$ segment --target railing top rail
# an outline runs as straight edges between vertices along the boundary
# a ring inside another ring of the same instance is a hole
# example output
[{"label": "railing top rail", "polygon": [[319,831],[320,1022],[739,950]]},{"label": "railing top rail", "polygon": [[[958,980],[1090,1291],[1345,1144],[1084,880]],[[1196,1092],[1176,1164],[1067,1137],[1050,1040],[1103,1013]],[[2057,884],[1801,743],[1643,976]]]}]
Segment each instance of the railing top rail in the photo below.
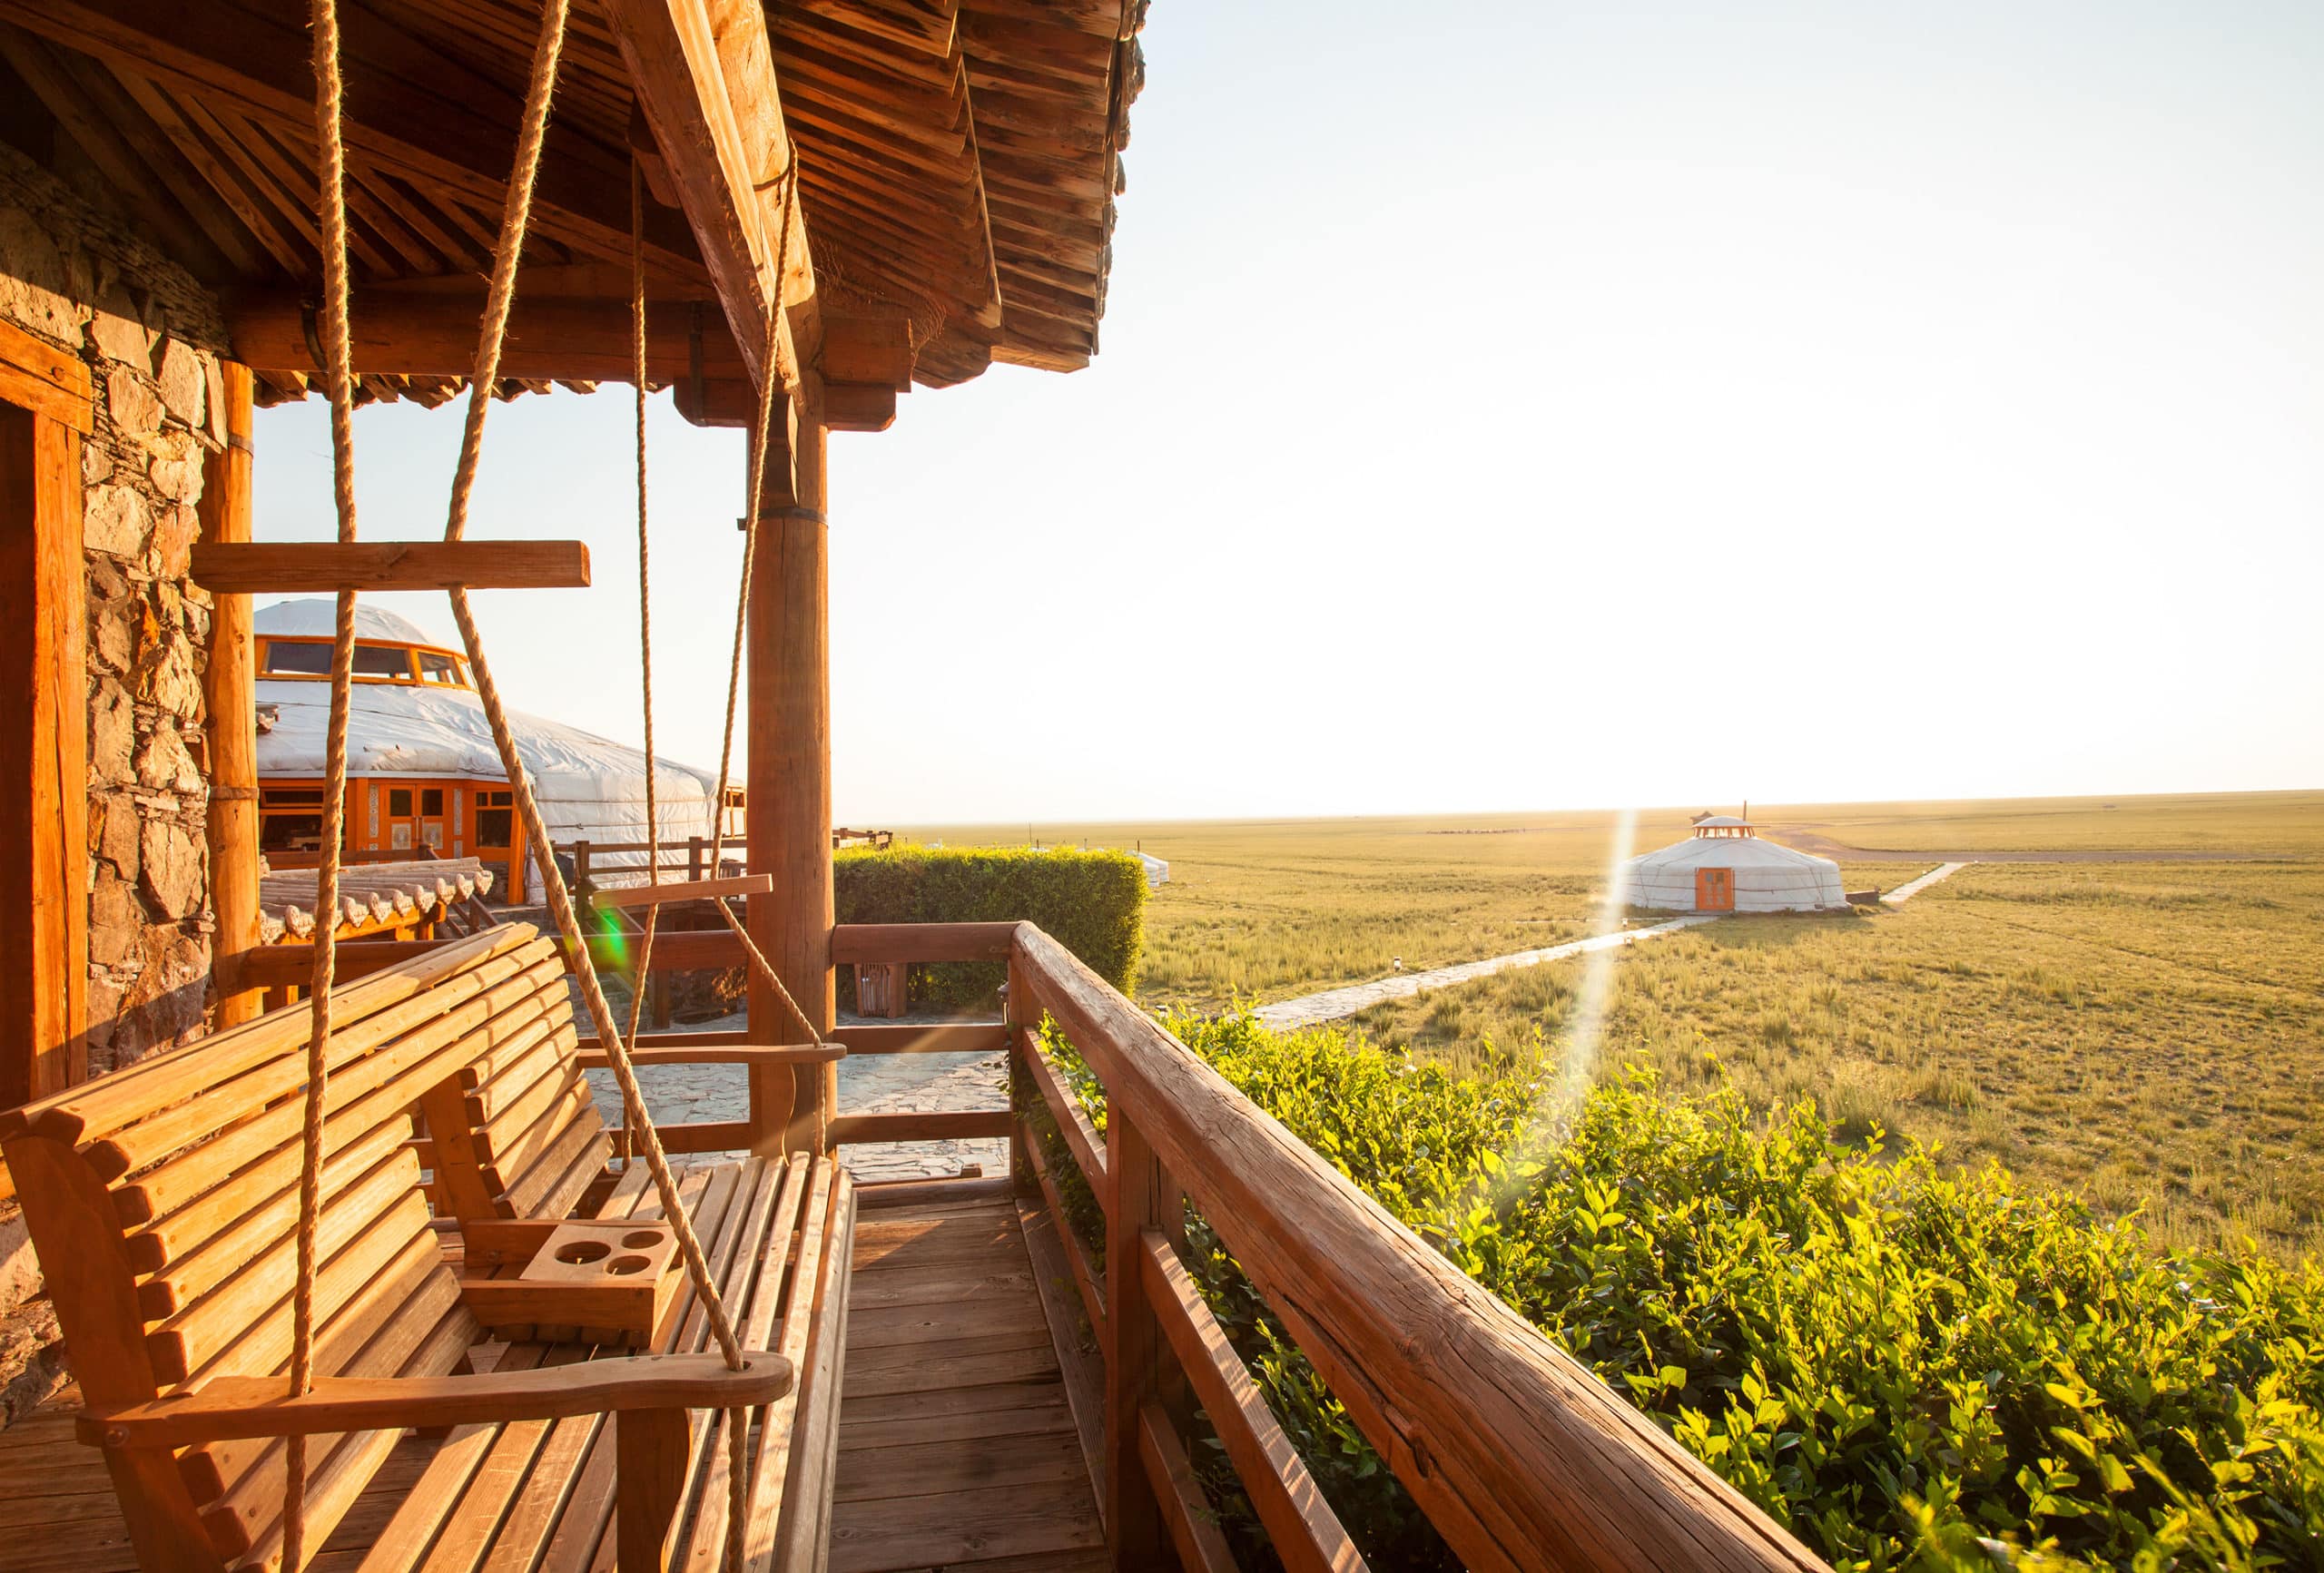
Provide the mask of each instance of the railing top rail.
[{"label": "railing top rail", "polygon": [[1822,1569],[1815,1555],[1599,1380],[1413,1234],[1043,931],[1025,923],[1015,933],[1021,972],[1119,1107],[1203,1211],[1298,1344],[1457,1554],[1474,1568],[1621,1568]]}]

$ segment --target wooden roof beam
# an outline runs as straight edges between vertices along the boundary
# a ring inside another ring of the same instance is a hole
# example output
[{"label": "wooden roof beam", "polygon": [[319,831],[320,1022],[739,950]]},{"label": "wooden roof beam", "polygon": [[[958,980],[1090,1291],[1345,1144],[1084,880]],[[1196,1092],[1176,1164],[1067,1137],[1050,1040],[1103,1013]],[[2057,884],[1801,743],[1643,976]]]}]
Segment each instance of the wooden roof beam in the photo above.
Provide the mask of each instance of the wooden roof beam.
[{"label": "wooden roof beam", "polygon": [[[604,0],[603,9],[629,70],[638,102],[753,382],[771,372],[789,386],[796,409],[803,339],[811,354],[821,334],[803,216],[793,206],[788,246],[783,245],[783,175],[793,156],[779,103],[760,0]],[[778,317],[774,367],[763,367],[765,325],[778,303],[789,309]],[[779,251],[786,277],[775,279]]]},{"label": "wooden roof beam", "polygon": [[[356,296],[350,324],[357,364],[383,378],[460,379],[471,362],[476,320],[483,300],[472,280],[445,280],[461,287],[441,290],[374,288]],[[630,304],[614,296],[527,295],[520,285],[501,362],[507,379],[627,382],[632,371]],[[911,388],[913,360],[910,324],[901,315],[827,315],[816,365],[830,388],[846,389],[834,402],[836,429],[879,429],[893,418],[893,396]],[[694,301],[649,301],[647,372],[654,385],[685,387],[698,371],[712,390],[716,424],[747,424],[755,417],[755,399],[737,346],[708,307]],[[235,359],[268,376],[319,374],[309,329],[310,308],[295,291],[244,294],[227,302],[227,323]],[[693,329],[702,325],[698,355]]]},{"label": "wooden roof beam", "polygon": [[[886,429],[894,420],[898,390],[881,383],[824,381],[820,418],[828,431],[874,432]],[[699,426],[747,428],[755,421],[756,403],[753,385],[740,379],[711,379],[703,383],[701,402],[694,402],[691,389],[680,384],[681,412]]]},{"label": "wooden roof beam", "polygon": [[[350,328],[356,365],[368,373],[464,378],[472,365],[482,292],[470,279],[458,290],[400,292],[379,288],[357,293],[351,307]],[[521,283],[511,313],[500,369],[505,378],[628,381],[634,365],[629,301],[615,297],[527,296]],[[318,375],[309,308],[296,292],[244,295],[228,301],[226,320],[236,359],[259,369]],[[694,370],[692,332],[696,307],[694,303],[651,301],[648,307],[648,377],[661,385],[684,379]],[[702,337],[701,368],[708,376],[735,378],[746,375],[734,342],[708,307],[701,308],[707,319]]]},{"label": "wooden roof beam", "polygon": [[199,542],[192,546],[191,574],[195,582],[214,594],[326,593],[340,591],[433,590],[458,588],[582,588],[590,585],[589,558],[585,542],[517,539],[513,540],[318,542]]}]

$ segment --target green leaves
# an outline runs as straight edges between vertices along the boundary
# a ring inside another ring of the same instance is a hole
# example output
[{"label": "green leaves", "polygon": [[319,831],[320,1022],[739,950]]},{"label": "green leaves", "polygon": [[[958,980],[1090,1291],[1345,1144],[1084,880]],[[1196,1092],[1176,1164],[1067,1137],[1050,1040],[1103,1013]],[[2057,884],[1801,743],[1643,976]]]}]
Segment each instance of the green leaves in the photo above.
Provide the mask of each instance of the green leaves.
[{"label": "green leaves", "polygon": [[[1414,1231],[1598,1372],[1684,1445],[1842,1568],[2324,1567],[2324,1269],[2287,1269],[2257,1253],[2162,1259],[2134,1226],[2099,1224],[2072,1197],[2024,1192],[1998,1167],[1963,1175],[1916,1146],[1885,1153],[1837,1146],[1812,1105],[1755,1111],[1732,1093],[1674,1102],[1640,1072],[1596,1090],[1551,1133],[1534,1128],[1538,1086],[1526,1067],[1498,1079],[1460,1080],[1333,1031],[1271,1035],[1245,1018],[1168,1023],[1189,1045]],[[1195,1232],[1205,1289],[1329,1497],[1379,1569],[1450,1568],[1441,1544],[1206,1231]]]}]

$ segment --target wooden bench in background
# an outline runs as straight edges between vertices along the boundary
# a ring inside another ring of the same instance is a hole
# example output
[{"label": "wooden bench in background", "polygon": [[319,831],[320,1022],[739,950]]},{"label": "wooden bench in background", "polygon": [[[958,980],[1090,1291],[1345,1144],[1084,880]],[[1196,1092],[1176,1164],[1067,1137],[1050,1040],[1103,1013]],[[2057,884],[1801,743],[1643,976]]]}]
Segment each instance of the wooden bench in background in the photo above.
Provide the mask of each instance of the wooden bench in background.
[{"label": "wooden bench in background", "polygon": [[493,930],[337,988],[316,1288],[318,1391],[287,1402],[307,1010],[295,1006],[0,1117],[0,1135],[88,1409],[83,1439],[100,1446],[144,1568],[273,1567],[280,1559],[285,1432],[308,1431],[308,1545],[320,1547],[409,1429],[453,1426],[361,1565],[385,1569],[467,1556],[547,1568],[714,1564],[725,1529],[727,1409],[747,1408],[752,1433],[753,1568],[812,1568],[827,1530],[854,1203],[852,1181],[826,1159],[753,1160],[687,1172],[682,1192],[729,1312],[754,1357],[747,1372],[727,1372],[684,1278],[646,1339],[555,1322],[501,1326],[487,1342],[475,1304],[524,1263],[465,1252],[459,1221],[651,1220],[659,1213],[643,1165],[609,1172],[610,1142],[583,1077],[563,970],[553,944],[521,924]]}]

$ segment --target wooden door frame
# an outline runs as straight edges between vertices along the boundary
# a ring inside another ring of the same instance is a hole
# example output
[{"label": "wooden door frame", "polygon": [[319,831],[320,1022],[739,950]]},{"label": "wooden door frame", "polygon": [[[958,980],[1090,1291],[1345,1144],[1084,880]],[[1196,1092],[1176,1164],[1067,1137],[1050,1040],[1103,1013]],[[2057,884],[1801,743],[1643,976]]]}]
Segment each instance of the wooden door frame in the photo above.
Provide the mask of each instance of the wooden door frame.
[{"label": "wooden door frame", "polygon": [[87,367],[67,352],[0,322],[0,670],[20,674],[27,693],[23,703],[0,705],[0,1108],[63,1090],[87,1075],[87,703],[82,438],[93,430],[92,380]]}]

